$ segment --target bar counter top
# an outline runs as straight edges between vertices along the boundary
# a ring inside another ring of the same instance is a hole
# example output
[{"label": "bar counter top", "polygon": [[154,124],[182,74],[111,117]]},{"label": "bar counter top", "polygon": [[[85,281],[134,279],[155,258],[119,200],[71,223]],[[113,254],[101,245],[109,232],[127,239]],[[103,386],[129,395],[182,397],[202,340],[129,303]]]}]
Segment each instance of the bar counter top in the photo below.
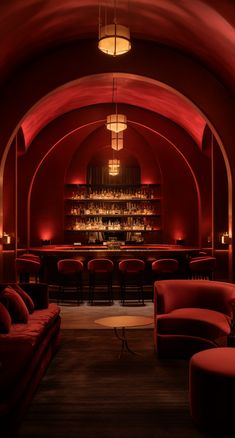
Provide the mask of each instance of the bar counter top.
[{"label": "bar counter top", "polygon": [[138,252],[141,253],[161,252],[168,253],[197,253],[201,249],[198,247],[190,247],[178,245],[171,245],[149,244],[142,244],[138,245],[122,245],[118,248],[111,248],[105,245],[50,245],[38,247],[34,247],[18,249],[18,255],[19,255],[26,251],[29,251],[39,255],[52,254],[58,255],[62,253],[73,253],[77,254],[81,253],[104,252],[114,253],[117,252],[120,256],[120,253]]}]

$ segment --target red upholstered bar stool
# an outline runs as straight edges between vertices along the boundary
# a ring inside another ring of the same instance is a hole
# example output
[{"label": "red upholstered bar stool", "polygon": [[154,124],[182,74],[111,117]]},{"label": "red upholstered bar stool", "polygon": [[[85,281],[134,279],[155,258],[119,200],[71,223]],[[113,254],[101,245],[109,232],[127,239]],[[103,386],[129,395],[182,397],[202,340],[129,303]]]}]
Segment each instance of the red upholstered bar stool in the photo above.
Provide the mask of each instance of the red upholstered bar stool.
[{"label": "red upholstered bar stool", "polygon": [[99,291],[100,297],[107,289],[109,303],[112,304],[113,302],[113,298],[112,277],[113,273],[114,265],[113,261],[107,258],[97,258],[89,261],[87,265],[89,276],[89,300],[90,304],[93,304],[95,292]]},{"label": "red upholstered bar stool", "polygon": [[24,258],[15,258],[15,263],[17,279],[20,283],[27,283],[30,281],[31,277],[33,277],[35,282],[38,282],[40,267],[41,269],[41,262],[40,262],[36,260]]},{"label": "red upholstered bar stool", "polygon": [[30,260],[39,261],[37,262],[41,263],[41,259],[40,256],[37,255],[32,253],[25,253],[21,255],[20,254],[20,258],[28,259]]},{"label": "red upholstered bar stool", "polygon": [[77,301],[78,303],[83,301],[83,286],[82,275],[84,267],[83,262],[79,260],[75,259],[62,259],[57,262],[57,267],[59,275],[59,284],[58,299],[58,303],[62,299],[65,293],[75,293],[77,297]]},{"label": "red upholstered bar stool", "polygon": [[145,262],[140,259],[126,259],[119,262],[120,282],[120,288],[121,302],[124,306],[125,303],[127,290],[132,293],[137,291],[138,295],[138,302],[142,301],[143,306],[144,304],[144,300],[143,279],[145,267]]},{"label": "red upholstered bar stool", "polygon": [[189,263],[189,278],[194,279],[202,279],[213,280],[214,278],[214,274],[216,266],[216,258],[212,256],[209,256],[205,257],[198,257],[194,259],[192,259]]},{"label": "red upholstered bar stool", "polygon": [[179,264],[178,260],[171,258],[165,258],[163,259],[159,259],[153,262],[152,265],[152,271],[154,279],[154,281],[159,280],[167,279],[176,278],[179,271]]}]

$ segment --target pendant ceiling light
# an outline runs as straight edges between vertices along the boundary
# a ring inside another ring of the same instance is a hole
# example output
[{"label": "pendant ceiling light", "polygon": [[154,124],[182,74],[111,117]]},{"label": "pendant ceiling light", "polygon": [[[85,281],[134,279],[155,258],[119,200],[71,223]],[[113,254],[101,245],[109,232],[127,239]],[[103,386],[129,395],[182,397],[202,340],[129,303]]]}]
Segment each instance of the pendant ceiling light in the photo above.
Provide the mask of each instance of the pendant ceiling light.
[{"label": "pendant ceiling light", "polygon": [[118,159],[110,159],[108,163],[108,169],[109,175],[110,175],[114,176],[119,174],[120,168],[120,160]]},{"label": "pendant ceiling light", "polygon": [[127,119],[125,115],[116,113],[107,116],[106,128],[111,131],[115,132],[113,133],[118,133],[126,129],[127,127]]},{"label": "pendant ceiling light", "polygon": [[127,129],[127,119],[126,115],[118,113],[117,104],[117,97],[116,95],[116,99],[114,95],[117,94],[117,84],[115,88],[114,81],[115,80],[113,77],[112,94],[112,101],[115,105],[115,113],[112,114],[107,116],[106,124],[106,128],[109,130],[115,132],[113,133],[118,133],[126,129]]},{"label": "pendant ceiling light", "polygon": [[117,132],[117,133],[112,131],[111,134],[111,146],[114,150],[118,151],[122,149],[123,149],[123,131]]},{"label": "pendant ceiling light", "polygon": [[99,37],[98,48],[104,53],[112,56],[116,56],[124,54],[128,52],[131,48],[130,35],[130,31],[128,27],[121,25],[117,23],[117,8],[116,6],[117,0],[114,0],[112,15],[112,17],[109,21],[108,16],[108,10],[107,6],[104,6],[103,11],[104,16],[102,21],[102,7],[100,4],[99,11]]}]

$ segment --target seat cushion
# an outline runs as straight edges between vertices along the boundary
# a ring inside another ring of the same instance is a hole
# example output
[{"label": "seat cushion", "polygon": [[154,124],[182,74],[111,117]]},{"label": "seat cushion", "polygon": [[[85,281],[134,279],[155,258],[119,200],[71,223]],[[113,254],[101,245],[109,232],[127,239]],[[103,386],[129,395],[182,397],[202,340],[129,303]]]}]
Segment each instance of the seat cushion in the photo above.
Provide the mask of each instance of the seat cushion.
[{"label": "seat cushion", "polygon": [[219,337],[230,333],[230,319],[228,316],[216,311],[207,309],[197,308],[183,308],[174,310],[166,314],[160,315],[157,318],[157,333],[162,334],[182,335],[195,336],[210,339],[215,339]]}]

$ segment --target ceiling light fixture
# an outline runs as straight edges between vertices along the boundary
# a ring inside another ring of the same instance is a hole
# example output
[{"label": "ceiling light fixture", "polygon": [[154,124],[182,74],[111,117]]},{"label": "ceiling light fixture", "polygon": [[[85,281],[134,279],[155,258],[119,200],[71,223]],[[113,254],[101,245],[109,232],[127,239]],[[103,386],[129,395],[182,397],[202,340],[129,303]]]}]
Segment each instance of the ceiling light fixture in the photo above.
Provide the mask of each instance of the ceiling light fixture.
[{"label": "ceiling light fixture", "polygon": [[117,85],[115,88],[114,81],[115,80],[113,77],[112,94],[112,102],[115,103],[115,113],[112,114],[107,116],[106,124],[106,128],[111,131],[118,133],[126,129],[127,129],[127,119],[126,115],[118,113],[117,104],[117,96],[115,100],[114,96],[115,90],[117,95]]},{"label": "ceiling light fixture", "polygon": [[117,23],[117,5],[116,7],[117,0],[114,0],[114,8],[112,23],[108,25],[107,8],[108,7],[104,7],[104,26],[102,22],[101,4],[99,7],[99,37],[98,48],[104,53],[113,56],[118,56],[127,53],[131,48],[130,35],[130,31],[128,27],[121,25]]},{"label": "ceiling light fixture", "polygon": [[120,168],[120,160],[118,159],[110,159],[108,163],[108,169],[109,175],[110,175],[114,176],[119,174]]},{"label": "ceiling light fixture", "polygon": [[117,132],[117,133],[112,131],[111,134],[111,146],[114,150],[118,151],[122,149],[123,149],[123,131]]}]

